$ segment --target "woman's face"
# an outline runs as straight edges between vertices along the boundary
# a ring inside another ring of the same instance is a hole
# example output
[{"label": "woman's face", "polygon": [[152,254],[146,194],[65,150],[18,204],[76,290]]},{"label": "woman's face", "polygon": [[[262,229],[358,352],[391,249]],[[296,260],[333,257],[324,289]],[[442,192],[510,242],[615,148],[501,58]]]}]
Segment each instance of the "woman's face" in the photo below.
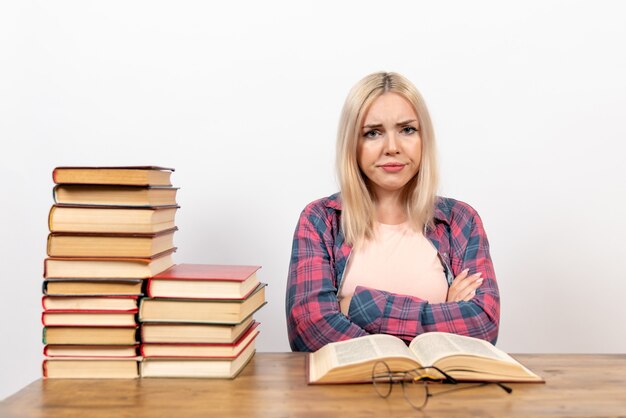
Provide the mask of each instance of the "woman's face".
[{"label": "woman's face", "polygon": [[397,93],[387,92],[375,99],[366,113],[364,117],[357,148],[357,161],[360,168],[367,178],[374,194],[380,198],[387,194],[398,192],[417,174],[420,166],[422,146],[417,115],[410,102]]}]

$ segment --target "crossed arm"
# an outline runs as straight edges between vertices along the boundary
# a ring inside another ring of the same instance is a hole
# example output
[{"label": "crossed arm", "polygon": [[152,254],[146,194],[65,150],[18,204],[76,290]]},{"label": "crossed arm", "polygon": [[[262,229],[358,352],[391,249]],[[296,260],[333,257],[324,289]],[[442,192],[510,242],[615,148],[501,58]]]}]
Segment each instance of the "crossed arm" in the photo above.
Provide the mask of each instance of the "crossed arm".
[{"label": "crossed arm", "polygon": [[339,307],[332,252],[334,238],[331,234],[332,229],[325,214],[307,208],[301,215],[295,232],[287,286],[286,305],[287,322],[291,348],[295,351],[315,351],[328,343],[376,333],[391,334],[407,341],[424,332],[435,331],[449,332],[481,338],[495,343],[498,334],[499,312],[499,293],[489,253],[488,243],[479,217],[475,213],[472,219],[466,246],[462,254],[458,254],[460,262],[457,278],[465,268],[471,273],[481,273],[483,281],[469,300],[432,304],[415,296],[401,295],[375,289],[358,286],[351,301],[348,316],[342,314]]}]

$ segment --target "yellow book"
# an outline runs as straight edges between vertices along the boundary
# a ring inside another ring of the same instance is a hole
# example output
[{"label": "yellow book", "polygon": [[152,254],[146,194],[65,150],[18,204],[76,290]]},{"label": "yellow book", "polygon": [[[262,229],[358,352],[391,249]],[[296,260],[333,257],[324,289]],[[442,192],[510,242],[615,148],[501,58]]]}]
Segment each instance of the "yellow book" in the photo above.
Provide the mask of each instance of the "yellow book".
[{"label": "yellow book", "polygon": [[131,379],[139,377],[138,368],[139,357],[128,359],[113,359],[95,358],[91,359],[77,358],[49,358],[43,361],[43,374],[44,378],[57,378],[104,379],[108,378],[115,379],[124,378]]},{"label": "yellow book", "polygon": [[141,377],[146,378],[231,378],[235,378],[252,358],[255,353],[255,341],[253,340],[236,358],[226,358],[204,359],[199,358],[171,359],[145,358],[141,363],[140,369]]},{"label": "yellow book", "polygon": [[155,233],[174,228],[177,206],[137,207],[103,206],[67,206],[53,205],[49,213],[49,231],[54,232],[74,232],[134,234],[139,233]]},{"label": "yellow book", "polygon": [[158,233],[134,234],[92,233],[52,233],[48,235],[47,254],[51,257],[150,257],[174,248],[173,236],[177,228],[172,228]]},{"label": "yellow book", "polygon": [[120,185],[147,186],[171,186],[170,176],[175,169],[155,166],[127,166],[93,167],[76,167],[56,167],[53,171],[53,181],[58,184],[97,184]]},{"label": "yellow book", "polygon": [[245,332],[255,324],[254,317],[250,316],[238,324],[203,324],[181,323],[143,323],[141,326],[141,340],[145,343],[172,343],[191,344],[195,343],[200,344],[229,344],[234,342]]},{"label": "yellow book", "polygon": [[174,264],[171,254],[176,250],[175,248],[149,258],[123,258],[119,257],[103,258],[73,257],[53,257],[45,259],[44,264],[44,278],[70,278],[93,279],[115,279],[134,278],[141,279],[151,277],[165,270]]},{"label": "yellow book", "polygon": [[228,324],[238,324],[251,315],[265,304],[265,283],[260,283],[254,291],[244,299],[152,299],[146,298],[142,299],[139,310],[139,322],[174,322]]},{"label": "yellow book", "polygon": [[53,190],[53,196],[55,203],[60,204],[89,205],[100,206],[98,205],[129,206],[153,206],[176,205],[176,198],[177,188],[169,187],[158,187],[148,186],[144,187],[128,186],[88,185],[56,185]]}]

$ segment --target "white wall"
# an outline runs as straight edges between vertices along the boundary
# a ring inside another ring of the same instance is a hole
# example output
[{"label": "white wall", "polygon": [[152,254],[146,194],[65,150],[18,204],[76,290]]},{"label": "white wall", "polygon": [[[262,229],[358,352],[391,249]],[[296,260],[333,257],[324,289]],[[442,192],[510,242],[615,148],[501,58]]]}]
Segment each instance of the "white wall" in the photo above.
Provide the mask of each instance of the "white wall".
[{"label": "white wall", "polygon": [[100,165],[155,164],[176,167],[173,182],[180,187],[176,262],[261,264],[260,278],[269,283],[268,304],[257,316],[262,322],[259,350],[287,352],[284,295],[293,228],[304,204],[337,190],[333,168],[335,130],[341,106],[349,88],[364,75],[377,70],[397,70],[415,82],[429,103],[438,136],[443,182],[442,193],[469,202],[481,212],[489,237],[502,295],[502,316],[499,346],[510,352],[626,352],[625,217],[625,170],[622,165],[626,136],[626,29],[623,2],[543,1],[516,2],[482,1],[425,2],[367,1],[328,2],[8,1],[0,4],[0,175],[3,180],[0,207],[2,221],[0,295],[0,400],[40,376],[41,351],[40,290],[52,185],[51,172],[56,165]]}]

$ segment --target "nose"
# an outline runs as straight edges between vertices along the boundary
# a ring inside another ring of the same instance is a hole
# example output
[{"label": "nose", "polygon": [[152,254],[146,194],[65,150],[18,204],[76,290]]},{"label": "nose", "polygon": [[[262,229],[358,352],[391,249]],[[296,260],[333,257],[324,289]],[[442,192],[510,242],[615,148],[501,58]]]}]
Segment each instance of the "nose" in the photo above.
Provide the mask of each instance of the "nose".
[{"label": "nose", "polygon": [[395,134],[392,132],[387,135],[387,137],[385,143],[385,155],[396,155],[400,153],[398,146],[397,139],[395,138]]}]

